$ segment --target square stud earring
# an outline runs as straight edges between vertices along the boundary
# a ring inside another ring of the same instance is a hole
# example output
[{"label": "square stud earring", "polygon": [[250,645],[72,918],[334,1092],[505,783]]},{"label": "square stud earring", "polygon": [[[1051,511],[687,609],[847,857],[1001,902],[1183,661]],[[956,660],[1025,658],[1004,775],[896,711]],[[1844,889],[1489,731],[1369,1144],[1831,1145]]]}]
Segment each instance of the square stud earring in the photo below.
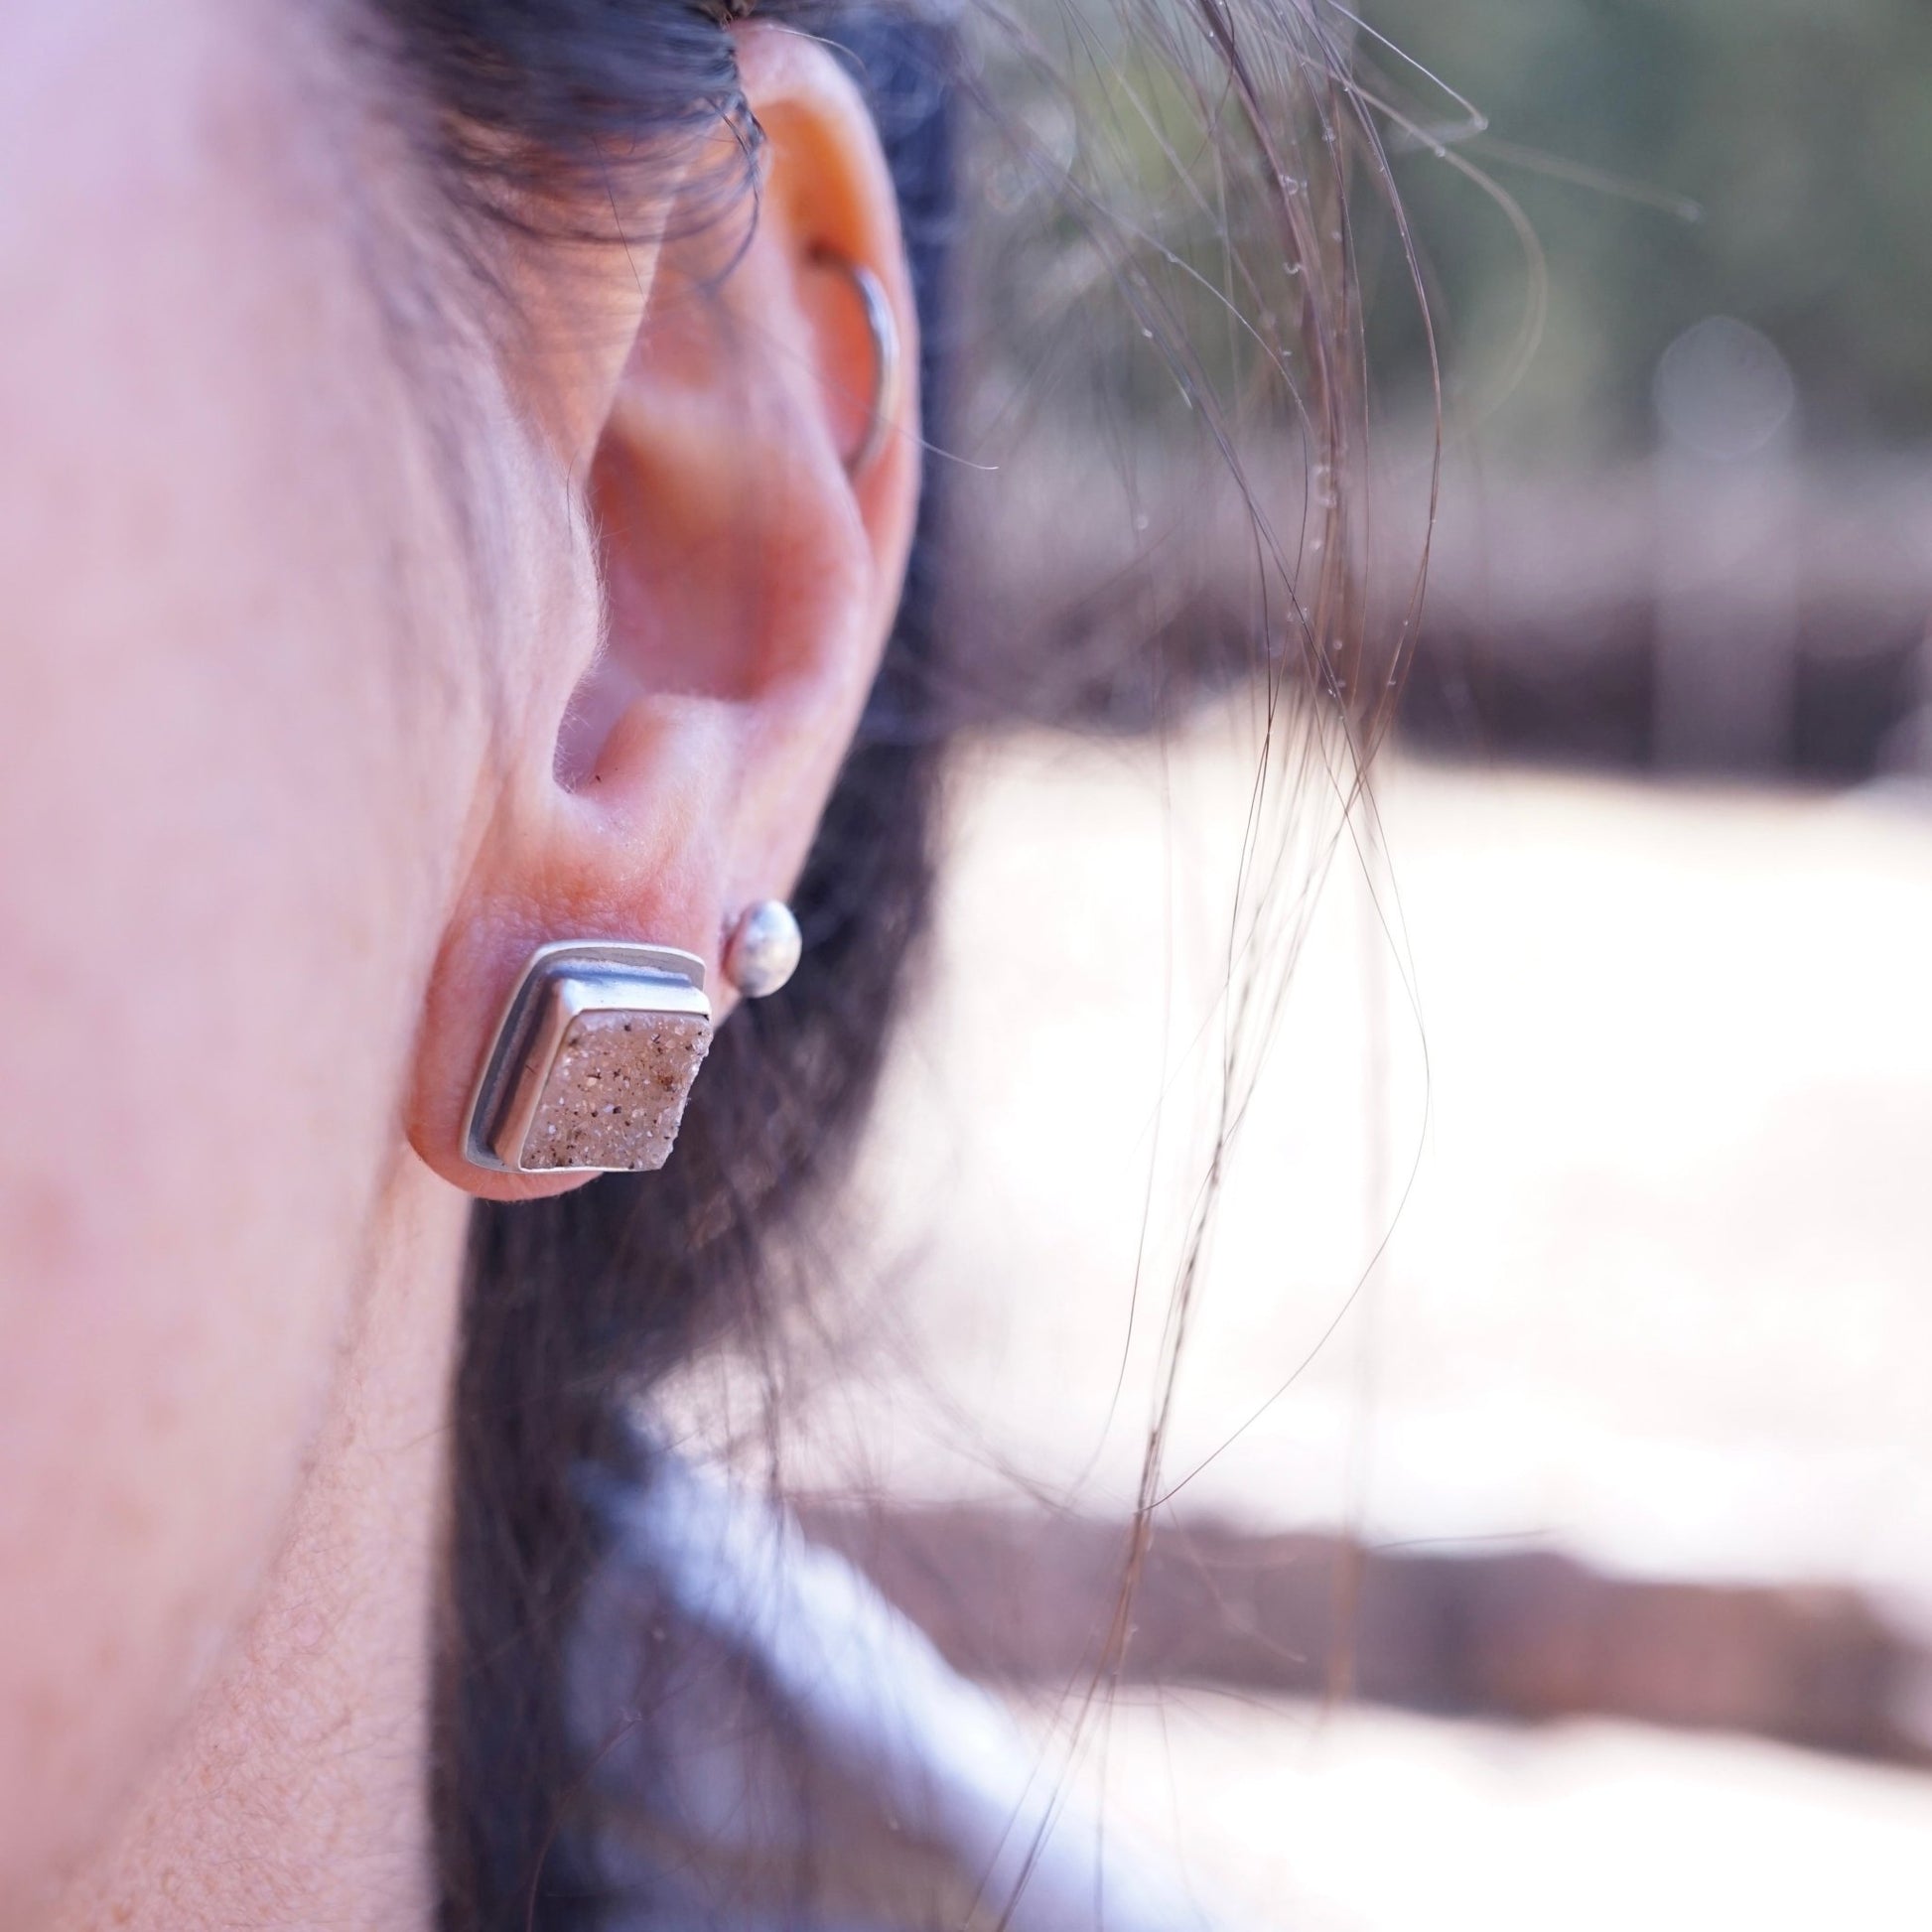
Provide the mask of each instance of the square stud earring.
[{"label": "square stud earring", "polygon": [[474,1165],[496,1171],[544,1173],[636,1172],[658,1170],[670,1154],[694,1077],[708,1050],[712,1029],[702,960],[681,950],[617,942],[562,942],[536,950],[510,998],[472,1099],[464,1153]]}]

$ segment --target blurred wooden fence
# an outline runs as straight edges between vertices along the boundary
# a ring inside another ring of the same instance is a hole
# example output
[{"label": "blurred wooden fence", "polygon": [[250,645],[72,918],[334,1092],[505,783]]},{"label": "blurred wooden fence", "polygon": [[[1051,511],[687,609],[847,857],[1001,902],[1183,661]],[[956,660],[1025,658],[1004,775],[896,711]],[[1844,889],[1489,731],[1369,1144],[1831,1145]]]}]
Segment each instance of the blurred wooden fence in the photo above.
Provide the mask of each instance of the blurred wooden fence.
[{"label": "blurred wooden fence", "polygon": [[[1487,476],[1450,466],[1400,719],[1410,739],[1450,755],[1565,759],[1612,766],[1852,780],[1889,771],[1932,772],[1932,458],[1696,466],[1668,457],[1581,474]],[[1280,573],[1265,587],[1250,504],[1213,463],[1058,453],[960,496],[962,661],[1001,695],[1027,690],[1048,720],[1140,730],[1250,672],[1264,612],[1281,613]],[[1384,652],[1397,629],[1421,554],[1423,459],[1388,462],[1396,481],[1365,528],[1371,632]],[[1285,558],[1299,555],[1301,478],[1250,479],[1252,497]]]},{"label": "blurred wooden fence", "polygon": [[[1119,1671],[1122,1682],[1210,1685],[1276,1695],[1349,1697],[1428,1712],[1536,1723],[1589,1716],[1747,1733],[1872,1759],[1932,1765],[1932,1743],[1913,1721],[1932,1673],[1932,1653],[1851,1588],[1699,1584],[1610,1577],[1558,1554],[1532,1549],[1372,1549],[1336,1536],[1247,1533],[1213,1521],[1168,1520],[1155,1532],[1132,1606],[1132,1630]],[[1126,1568],[1128,1525],[1080,1515],[969,1506],[818,1506],[803,1511],[808,1532],[850,1555],[961,1670],[984,1680],[1064,1689],[1096,1669]]]}]

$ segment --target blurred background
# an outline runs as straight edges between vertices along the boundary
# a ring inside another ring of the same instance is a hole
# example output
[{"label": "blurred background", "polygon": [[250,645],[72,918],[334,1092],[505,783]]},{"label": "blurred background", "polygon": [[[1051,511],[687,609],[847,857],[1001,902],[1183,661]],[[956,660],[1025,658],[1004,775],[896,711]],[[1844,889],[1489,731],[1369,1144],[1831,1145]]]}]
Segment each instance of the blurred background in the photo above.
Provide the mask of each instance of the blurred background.
[{"label": "blurred background", "polygon": [[[1926,1927],[1932,1906],[1932,18],[1910,0],[1378,0],[1352,36],[1412,233],[1444,363],[1442,478],[1421,620],[1369,795],[1323,751],[1265,755],[1248,660],[1257,450],[1246,498],[1201,461],[1199,417],[1106,292],[1121,263],[1035,206],[1025,155],[1133,174],[1136,136],[1091,154],[1095,117],[1018,85],[1028,139],[969,157],[969,202],[992,214],[969,275],[971,380],[948,439],[960,570],[987,674],[1056,667],[1035,731],[968,740],[951,781],[946,891],[929,973],[844,1219],[806,1242],[842,1288],[801,1308],[773,1432],[759,1364],[709,1365],[687,1396],[691,1430],[780,1475],[818,1531],[849,1546],[958,1663],[1012,1695],[1053,1774],[1102,1800],[1111,1829],[1178,1850],[1196,1885],[1245,1923],[1326,1928]],[[1393,220],[1367,211],[1357,232],[1373,430],[1354,529],[1369,602],[1398,626],[1430,523],[1435,419],[1428,346]],[[1186,252],[1199,206],[1143,209],[1159,250]],[[1140,1554],[1131,1630],[1116,1623],[1120,1576]],[[1318,499],[1286,422],[1280,464]]]}]

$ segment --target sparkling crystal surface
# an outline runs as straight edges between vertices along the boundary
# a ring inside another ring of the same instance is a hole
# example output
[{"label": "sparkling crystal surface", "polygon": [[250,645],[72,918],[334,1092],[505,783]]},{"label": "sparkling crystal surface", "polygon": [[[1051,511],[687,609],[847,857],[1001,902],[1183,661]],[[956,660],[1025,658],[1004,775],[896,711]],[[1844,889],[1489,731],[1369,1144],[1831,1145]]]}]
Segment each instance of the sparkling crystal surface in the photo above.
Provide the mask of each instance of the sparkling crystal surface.
[{"label": "sparkling crystal surface", "polygon": [[533,1171],[579,1168],[647,1171],[660,1169],[671,1151],[693,1079],[708,1049],[712,1031],[708,1019],[692,1015],[601,1011],[579,1014],[566,1029],[524,1143],[520,1166]]}]

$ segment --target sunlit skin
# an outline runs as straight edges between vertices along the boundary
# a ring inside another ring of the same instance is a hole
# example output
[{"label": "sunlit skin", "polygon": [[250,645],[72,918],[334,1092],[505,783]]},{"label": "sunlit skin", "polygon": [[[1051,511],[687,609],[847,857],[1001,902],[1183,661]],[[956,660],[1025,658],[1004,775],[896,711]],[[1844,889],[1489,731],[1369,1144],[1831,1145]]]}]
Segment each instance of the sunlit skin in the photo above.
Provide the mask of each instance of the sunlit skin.
[{"label": "sunlit skin", "polygon": [[[0,1927],[428,1924],[434,1905],[426,1821],[427,1696],[461,1243],[471,1192],[534,1186],[461,1162],[461,1107],[506,988],[531,945],[557,936],[633,936],[716,956],[731,911],[790,886],[852,731],[897,601],[917,491],[916,397],[900,393],[882,453],[854,480],[841,460],[864,433],[870,350],[826,248],[879,274],[909,345],[913,322],[889,179],[865,109],[823,49],[768,28],[741,33],[744,78],[772,147],[757,239],[720,293],[698,301],[680,252],[520,240],[507,266],[527,327],[483,338],[470,285],[382,230],[394,208],[437,206],[309,8],[238,0],[10,0],[0,24]],[[384,271],[429,278],[452,320],[436,377],[398,350],[370,283]],[[465,474],[486,508],[483,570],[464,546],[431,404],[461,425]]]}]

